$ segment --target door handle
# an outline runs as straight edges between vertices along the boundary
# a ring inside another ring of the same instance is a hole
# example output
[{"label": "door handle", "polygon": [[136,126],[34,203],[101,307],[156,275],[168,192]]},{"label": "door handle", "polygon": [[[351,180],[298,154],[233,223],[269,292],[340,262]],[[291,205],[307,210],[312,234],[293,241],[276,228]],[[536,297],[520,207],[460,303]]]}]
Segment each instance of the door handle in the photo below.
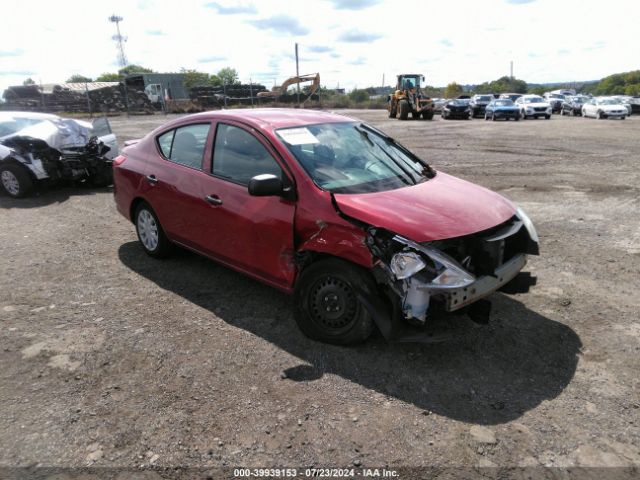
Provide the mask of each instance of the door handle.
[{"label": "door handle", "polygon": [[148,175],[147,174],[146,179],[149,183],[154,185],[158,183],[158,180],[155,175]]},{"label": "door handle", "polygon": [[206,201],[210,204],[215,206],[222,205],[223,203],[223,201],[216,195],[208,195],[205,197],[205,201]]}]

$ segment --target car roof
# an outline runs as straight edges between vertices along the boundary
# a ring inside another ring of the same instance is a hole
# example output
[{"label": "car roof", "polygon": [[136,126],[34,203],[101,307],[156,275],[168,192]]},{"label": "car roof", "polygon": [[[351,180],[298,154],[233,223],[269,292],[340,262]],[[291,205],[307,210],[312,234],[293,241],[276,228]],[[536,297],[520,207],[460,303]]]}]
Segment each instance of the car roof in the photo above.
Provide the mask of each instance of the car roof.
[{"label": "car roof", "polygon": [[179,118],[182,120],[188,119],[217,120],[233,120],[246,123],[249,123],[261,128],[273,129],[327,123],[353,122],[357,120],[343,115],[325,111],[288,108],[257,108],[255,109],[235,109],[203,112]]},{"label": "car roof", "polygon": [[8,111],[0,111],[0,121],[5,121],[10,120],[16,118],[26,118],[36,120],[56,120],[60,118],[56,115],[44,113],[34,112]]}]

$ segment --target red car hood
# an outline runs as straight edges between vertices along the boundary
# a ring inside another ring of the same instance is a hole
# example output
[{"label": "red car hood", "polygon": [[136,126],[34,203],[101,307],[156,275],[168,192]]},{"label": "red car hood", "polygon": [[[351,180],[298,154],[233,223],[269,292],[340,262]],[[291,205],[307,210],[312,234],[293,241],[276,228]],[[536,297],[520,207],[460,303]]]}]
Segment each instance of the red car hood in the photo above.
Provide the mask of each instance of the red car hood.
[{"label": "red car hood", "polygon": [[344,214],[371,225],[383,228],[417,242],[431,241],[462,236],[488,229],[506,221],[514,215],[516,208],[513,203],[496,193],[467,181],[439,172],[434,178],[418,185],[388,191],[363,194],[336,194],[335,199],[339,208]]}]

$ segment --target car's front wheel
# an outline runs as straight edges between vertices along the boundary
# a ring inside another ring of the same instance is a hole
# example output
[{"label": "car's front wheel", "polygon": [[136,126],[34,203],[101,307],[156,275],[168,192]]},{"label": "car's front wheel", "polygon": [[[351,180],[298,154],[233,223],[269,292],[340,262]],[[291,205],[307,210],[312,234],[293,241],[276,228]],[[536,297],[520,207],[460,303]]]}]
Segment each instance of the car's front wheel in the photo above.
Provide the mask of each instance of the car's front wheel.
[{"label": "car's front wheel", "polygon": [[155,258],[166,258],[171,252],[172,246],[165,233],[153,209],[145,202],[142,202],[136,209],[134,217],[137,235],[140,242],[143,248],[147,254]]},{"label": "car's front wheel", "polygon": [[0,183],[4,191],[10,196],[16,198],[26,197],[33,189],[33,181],[24,167],[14,164],[5,164],[0,167]]},{"label": "car's front wheel", "polygon": [[374,323],[367,309],[357,298],[361,295],[372,295],[375,290],[375,283],[367,271],[340,259],[326,259],[312,264],[302,271],[296,283],[294,294],[294,316],[297,324],[303,333],[312,339],[333,344],[344,345],[362,342],[370,336],[374,329]]}]

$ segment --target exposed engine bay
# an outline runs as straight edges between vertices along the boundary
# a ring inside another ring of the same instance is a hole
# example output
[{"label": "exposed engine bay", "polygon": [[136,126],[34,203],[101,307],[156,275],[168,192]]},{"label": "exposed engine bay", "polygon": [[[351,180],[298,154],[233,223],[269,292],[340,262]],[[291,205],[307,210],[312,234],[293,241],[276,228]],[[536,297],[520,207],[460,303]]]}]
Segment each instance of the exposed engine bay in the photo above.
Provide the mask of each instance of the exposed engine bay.
[{"label": "exposed engine bay", "polygon": [[[367,245],[377,260],[373,272],[379,284],[387,287],[397,299],[403,317],[411,323],[425,324],[429,311],[434,308],[450,312],[462,309],[506,285],[518,275],[526,263],[527,254],[539,255],[538,237],[534,227],[524,212],[519,209],[512,218],[500,225],[484,231],[460,237],[423,243],[417,243],[382,229],[372,227],[368,229]],[[485,324],[488,319],[490,307],[482,312],[482,318],[473,318]]]}]

